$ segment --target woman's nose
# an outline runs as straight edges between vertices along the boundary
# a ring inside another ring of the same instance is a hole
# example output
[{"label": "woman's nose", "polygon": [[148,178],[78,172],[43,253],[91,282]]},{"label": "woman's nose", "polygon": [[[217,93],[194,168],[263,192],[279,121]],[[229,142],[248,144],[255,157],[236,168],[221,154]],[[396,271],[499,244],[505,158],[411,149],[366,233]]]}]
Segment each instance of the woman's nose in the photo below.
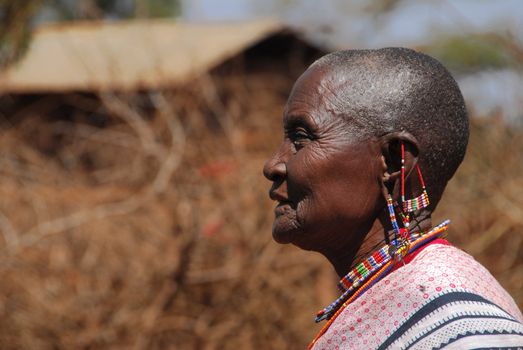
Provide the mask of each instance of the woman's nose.
[{"label": "woman's nose", "polygon": [[273,157],[266,162],[263,169],[263,173],[266,178],[271,181],[276,181],[285,177],[286,173],[286,166],[284,162],[278,157]]}]

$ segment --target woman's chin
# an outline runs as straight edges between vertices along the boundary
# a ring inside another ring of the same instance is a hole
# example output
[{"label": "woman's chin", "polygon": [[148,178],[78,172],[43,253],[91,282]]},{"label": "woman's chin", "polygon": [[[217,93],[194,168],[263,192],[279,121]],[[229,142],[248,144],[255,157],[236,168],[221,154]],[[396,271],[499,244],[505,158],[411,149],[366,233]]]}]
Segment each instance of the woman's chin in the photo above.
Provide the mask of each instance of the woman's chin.
[{"label": "woman's chin", "polygon": [[295,238],[299,233],[296,225],[294,221],[283,215],[275,218],[273,225],[272,232],[273,239],[278,243],[283,244],[294,243]]},{"label": "woman's chin", "polygon": [[277,243],[282,244],[292,244],[302,249],[307,250],[316,250],[316,245],[318,242],[312,237],[299,225],[293,220],[289,220],[288,218],[284,217],[277,217],[274,222],[272,234],[273,238]]}]

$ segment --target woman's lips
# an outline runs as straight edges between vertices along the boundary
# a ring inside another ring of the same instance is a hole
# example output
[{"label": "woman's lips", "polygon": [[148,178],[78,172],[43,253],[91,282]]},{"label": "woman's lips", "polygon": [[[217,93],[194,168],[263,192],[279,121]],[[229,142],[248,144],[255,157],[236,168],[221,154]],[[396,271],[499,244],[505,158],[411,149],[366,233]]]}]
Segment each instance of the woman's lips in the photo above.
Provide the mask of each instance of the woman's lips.
[{"label": "woman's lips", "polygon": [[274,211],[276,216],[278,216],[282,215],[286,212],[290,210],[291,210],[291,203],[286,201],[280,201],[276,207]]}]

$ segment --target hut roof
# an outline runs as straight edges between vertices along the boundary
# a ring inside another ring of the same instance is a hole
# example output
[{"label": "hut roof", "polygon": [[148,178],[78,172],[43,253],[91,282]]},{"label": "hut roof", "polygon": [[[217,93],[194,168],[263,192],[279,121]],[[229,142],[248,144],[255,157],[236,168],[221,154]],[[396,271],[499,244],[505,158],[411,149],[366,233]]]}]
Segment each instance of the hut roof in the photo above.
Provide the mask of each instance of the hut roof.
[{"label": "hut roof", "polygon": [[93,22],[48,25],[41,27],[35,31],[29,50],[21,60],[0,73],[0,93],[58,92],[70,91],[127,90],[177,85],[187,82],[196,75],[203,73],[258,42],[272,35],[286,30],[282,24],[274,20],[205,24],[196,24],[162,20],[147,21]]}]

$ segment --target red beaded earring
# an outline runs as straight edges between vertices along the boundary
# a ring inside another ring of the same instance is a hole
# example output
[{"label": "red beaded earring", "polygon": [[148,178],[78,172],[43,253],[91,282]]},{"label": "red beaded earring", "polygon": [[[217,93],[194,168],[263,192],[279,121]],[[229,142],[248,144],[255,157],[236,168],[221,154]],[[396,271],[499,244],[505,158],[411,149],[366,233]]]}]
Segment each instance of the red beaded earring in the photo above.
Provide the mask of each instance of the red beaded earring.
[{"label": "red beaded earring", "polygon": [[430,203],[428,195],[422,175],[419,164],[416,164],[417,171],[422,188],[422,193],[418,197],[411,199],[405,199],[405,147],[403,141],[401,144],[401,197],[402,207],[404,214],[404,226],[408,231],[409,221],[409,214],[417,210],[428,207]]}]

